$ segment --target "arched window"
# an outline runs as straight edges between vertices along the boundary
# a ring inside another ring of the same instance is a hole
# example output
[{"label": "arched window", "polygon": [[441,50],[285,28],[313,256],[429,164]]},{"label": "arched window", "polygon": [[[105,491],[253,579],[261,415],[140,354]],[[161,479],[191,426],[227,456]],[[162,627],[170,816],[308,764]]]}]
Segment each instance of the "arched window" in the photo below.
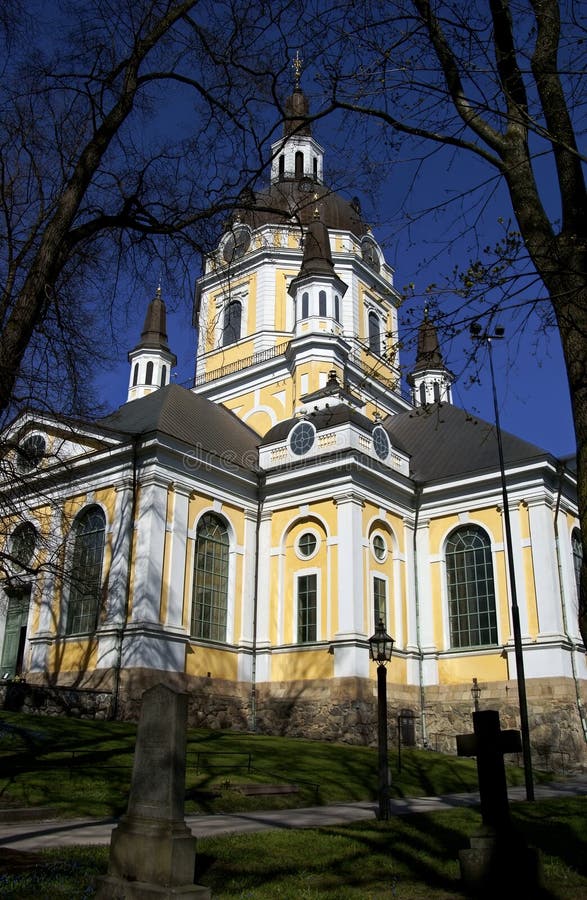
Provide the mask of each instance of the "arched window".
[{"label": "arched window", "polygon": [[580,594],[580,582],[583,557],[583,550],[582,546],[581,533],[579,529],[575,528],[572,532],[571,538],[574,570],[577,593],[578,597]]},{"label": "arched window", "polygon": [[72,548],[70,564],[70,580],[65,632],[70,635],[91,632],[96,628],[99,613],[105,540],[105,515],[99,506],[90,506],[83,510],[75,520],[72,530]]},{"label": "arched window", "polygon": [[153,374],[153,362],[148,360],[146,367],[146,371],[145,384],[150,385],[152,384]]},{"label": "arched window", "polygon": [[380,354],[380,327],[379,318],[375,312],[369,312],[368,319],[368,326],[369,348],[372,352],[378,355]]},{"label": "arched window", "polygon": [[313,175],[315,180],[317,181],[318,179],[318,159],[315,157],[313,157]]},{"label": "arched window", "polygon": [[285,176],[285,158],[283,154],[279,156],[279,180],[283,180]]},{"label": "arched window", "polygon": [[433,382],[433,392],[434,402],[439,403],[440,401],[440,388],[439,384],[437,381]]},{"label": "arched window", "polygon": [[334,300],[334,317],[337,322],[340,322],[340,299],[338,295],[335,295]]},{"label": "arched window", "polygon": [[426,387],[424,382],[422,382],[419,387],[419,390],[420,404],[424,406],[426,405]]},{"label": "arched window", "polygon": [[226,641],[228,597],[229,553],[229,538],[226,525],[220,518],[212,514],[205,514],[198,525],[196,540],[191,625],[191,633],[194,637],[218,641]]},{"label": "arched window", "polygon": [[300,151],[295,152],[295,177],[300,178],[304,173],[304,154]]},{"label": "arched window", "polygon": [[232,301],[225,306],[224,317],[224,321],[222,341],[223,346],[229,345],[239,340],[241,335],[241,327],[242,307],[240,301]]},{"label": "arched window", "polygon": [[166,385],[167,373],[167,368],[164,364],[162,367],[160,383],[161,387],[163,387]]},{"label": "arched window", "polygon": [[319,293],[319,316],[327,316],[327,302],[326,293],[323,289]]},{"label": "arched window", "polygon": [[133,378],[132,385],[136,386],[138,382],[139,368],[139,364],[135,363],[133,374]]},{"label": "arched window", "polygon": [[307,291],[302,294],[302,309],[301,318],[304,319],[308,318],[309,314],[309,295]]},{"label": "arched window", "polygon": [[453,532],[447,541],[445,555],[446,563],[450,636],[451,646],[455,648],[492,645],[497,644],[498,639],[493,570],[490,541],[486,533],[476,525],[466,525]]}]

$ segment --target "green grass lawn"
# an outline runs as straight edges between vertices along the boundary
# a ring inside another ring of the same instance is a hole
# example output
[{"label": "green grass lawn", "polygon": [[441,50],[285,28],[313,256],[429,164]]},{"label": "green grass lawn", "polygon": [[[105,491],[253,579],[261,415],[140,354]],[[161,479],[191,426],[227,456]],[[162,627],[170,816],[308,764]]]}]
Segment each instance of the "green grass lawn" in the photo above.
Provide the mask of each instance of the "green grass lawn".
[{"label": "green grass lawn", "polygon": [[[189,730],[186,812],[195,813],[313,805],[375,798],[377,762],[376,750],[372,748],[238,733]],[[51,806],[64,816],[116,816],[125,812],[130,780],[136,730],[133,724],[31,716],[1,712],[0,717],[0,806]],[[473,761],[446,756],[430,751],[402,750],[401,774],[397,770],[397,757],[391,747],[390,758],[394,796],[436,795],[477,789],[476,767]],[[290,795],[245,797],[238,792],[238,785],[251,782],[297,784],[300,792]],[[522,770],[507,768],[510,783],[524,783]],[[200,753],[200,770],[195,766]]]},{"label": "green grass lawn", "polygon": [[[321,900],[392,900],[440,900],[465,896],[459,885],[458,850],[467,846],[469,837],[481,823],[477,810],[460,808],[451,811],[399,817],[386,822],[364,822],[349,826],[217,837],[197,841],[196,882],[210,886],[214,900]],[[542,855],[544,892],[519,893],[520,900],[581,900],[587,897],[587,832],[586,823],[587,799],[580,798],[513,805],[512,810],[517,825]],[[0,854],[0,896],[5,900],[27,900],[31,898],[85,900],[93,897],[97,877],[106,871],[109,848],[73,848],[30,855],[29,868],[19,872],[7,866],[3,872]],[[504,874],[504,891],[499,900],[510,897],[505,888],[512,879],[512,872]]]}]

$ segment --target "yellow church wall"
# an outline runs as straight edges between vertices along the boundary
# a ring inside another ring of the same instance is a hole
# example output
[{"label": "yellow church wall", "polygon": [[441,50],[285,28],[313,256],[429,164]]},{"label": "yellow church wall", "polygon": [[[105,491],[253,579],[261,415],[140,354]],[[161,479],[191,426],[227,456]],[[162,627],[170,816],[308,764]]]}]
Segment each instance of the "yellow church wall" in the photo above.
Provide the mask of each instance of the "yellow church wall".
[{"label": "yellow church wall", "polygon": [[208,676],[213,679],[236,681],[238,672],[238,659],[237,654],[218,649],[189,644],[186,651],[185,673],[189,675],[204,677]]},{"label": "yellow church wall", "polygon": [[271,660],[271,677],[273,681],[292,681],[333,678],[334,674],[334,656],[323,649],[311,649],[286,653],[273,654]]},{"label": "yellow church wall", "polygon": [[509,608],[509,595],[507,582],[505,553],[502,551],[494,555],[494,577],[496,589],[496,595],[498,599],[497,613],[499,624],[499,637],[502,643],[506,643],[510,637]]},{"label": "yellow church wall", "polygon": [[531,536],[530,531],[529,510],[526,502],[521,502],[518,507],[519,514],[520,534],[522,540],[530,539]]},{"label": "yellow church wall", "polygon": [[84,672],[94,671],[98,661],[98,642],[95,638],[75,639],[70,638],[65,641],[58,641],[52,644],[49,649],[49,671],[59,674],[73,671]]},{"label": "yellow church wall", "polygon": [[[333,564],[331,550],[327,545],[327,532],[322,521],[326,519],[326,527],[332,532],[336,519],[336,510],[331,500],[312,504],[307,513],[300,518],[299,505],[273,513],[271,527],[271,547],[280,547],[283,555],[271,557],[271,583],[278,586],[281,573],[283,573],[283,611],[282,634],[284,643],[297,643],[296,624],[294,620],[296,575],[315,572],[318,574],[319,591],[319,626],[318,639],[329,639],[328,628],[329,614],[335,606],[333,590]],[[302,533],[309,529],[317,533],[319,544],[317,551],[311,558],[305,559],[298,556],[296,552],[296,543]],[[279,640],[277,629],[277,609],[272,609],[271,638],[273,643],[277,644]]]},{"label": "yellow church wall", "polygon": [[534,571],[532,553],[531,547],[526,547],[522,549],[522,557],[526,597],[528,624],[528,632],[533,639],[538,635],[539,629],[537,601],[535,586]]},{"label": "yellow church wall", "polygon": [[465,657],[443,658],[438,660],[439,683],[450,685],[468,683],[475,677],[481,682],[488,681],[499,681],[508,679],[507,659],[502,658],[501,653],[497,652],[495,654],[469,655]]},{"label": "yellow church wall", "polygon": [[283,332],[287,330],[287,317],[286,313],[287,309],[288,296],[286,288],[289,280],[293,279],[297,274],[296,270],[276,270],[275,275],[275,283],[274,287],[275,295],[275,330]]},{"label": "yellow church wall", "polygon": [[[397,656],[393,656],[387,667],[387,676],[388,684],[404,685],[408,683],[407,672],[407,665],[405,660]],[[377,665],[371,661],[369,663],[369,676],[372,681],[377,682]],[[388,700],[390,700],[390,689],[388,686]]]}]

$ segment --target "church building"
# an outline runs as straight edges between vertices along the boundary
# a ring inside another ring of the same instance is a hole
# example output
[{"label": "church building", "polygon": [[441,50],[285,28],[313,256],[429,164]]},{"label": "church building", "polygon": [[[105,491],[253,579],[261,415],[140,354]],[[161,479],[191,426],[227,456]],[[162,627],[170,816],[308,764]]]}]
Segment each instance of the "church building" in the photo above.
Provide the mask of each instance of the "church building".
[{"label": "church building", "polygon": [[[323,150],[310,131],[306,97],[297,83],[288,103],[284,134],[273,146],[270,182],[265,190],[244,196],[198,280],[194,306],[198,343],[194,382],[189,389],[171,382],[176,357],[167,339],[165,302],[160,288],[148,306],[141,338],[129,355],[128,401],[111,415],[90,422],[31,412],[21,414],[6,432],[3,494],[12,498],[2,532],[5,553],[0,590],[0,665],[5,699],[19,686],[24,709],[80,708],[84,714],[136,718],[142,692],[159,681],[188,693],[191,724],[362,743],[376,742],[376,664],[370,661],[368,640],[381,620],[395,642],[386,680],[392,741],[398,716],[411,724],[403,738],[420,746],[455,752],[455,734],[470,730],[473,679],[478,680],[481,707],[499,709],[503,727],[520,727],[509,578],[496,428],[452,404],[452,372],[445,366],[434,323],[425,316],[420,329],[416,362],[409,376],[411,401],[401,392],[398,326],[399,296],[391,269],[356,200],[350,202],[327,186]],[[574,767],[587,763],[587,662],[578,627],[577,580],[581,557],[574,464],[505,432],[503,445],[534,765]]]}]

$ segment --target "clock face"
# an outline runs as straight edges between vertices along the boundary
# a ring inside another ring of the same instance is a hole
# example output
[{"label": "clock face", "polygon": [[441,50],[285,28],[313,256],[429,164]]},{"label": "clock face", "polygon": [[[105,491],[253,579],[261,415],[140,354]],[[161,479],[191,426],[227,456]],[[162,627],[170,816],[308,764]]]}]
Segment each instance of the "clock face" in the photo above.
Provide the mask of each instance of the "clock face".
[{"label": "clock face", "polygon": [[240,258],[245,254],[249,247],[251,238],[249,229],[245,226],[236,226],[229,234],[224,243],[222,251],[225,261],[230,263]]},{"label": "clock face", "polygon": [[370,238],[366,238],[362,241],[361,248],[361,253],[363,259],[369,267],[378,272],[380,269],[380,263],[378,250],[374,241]]}]

